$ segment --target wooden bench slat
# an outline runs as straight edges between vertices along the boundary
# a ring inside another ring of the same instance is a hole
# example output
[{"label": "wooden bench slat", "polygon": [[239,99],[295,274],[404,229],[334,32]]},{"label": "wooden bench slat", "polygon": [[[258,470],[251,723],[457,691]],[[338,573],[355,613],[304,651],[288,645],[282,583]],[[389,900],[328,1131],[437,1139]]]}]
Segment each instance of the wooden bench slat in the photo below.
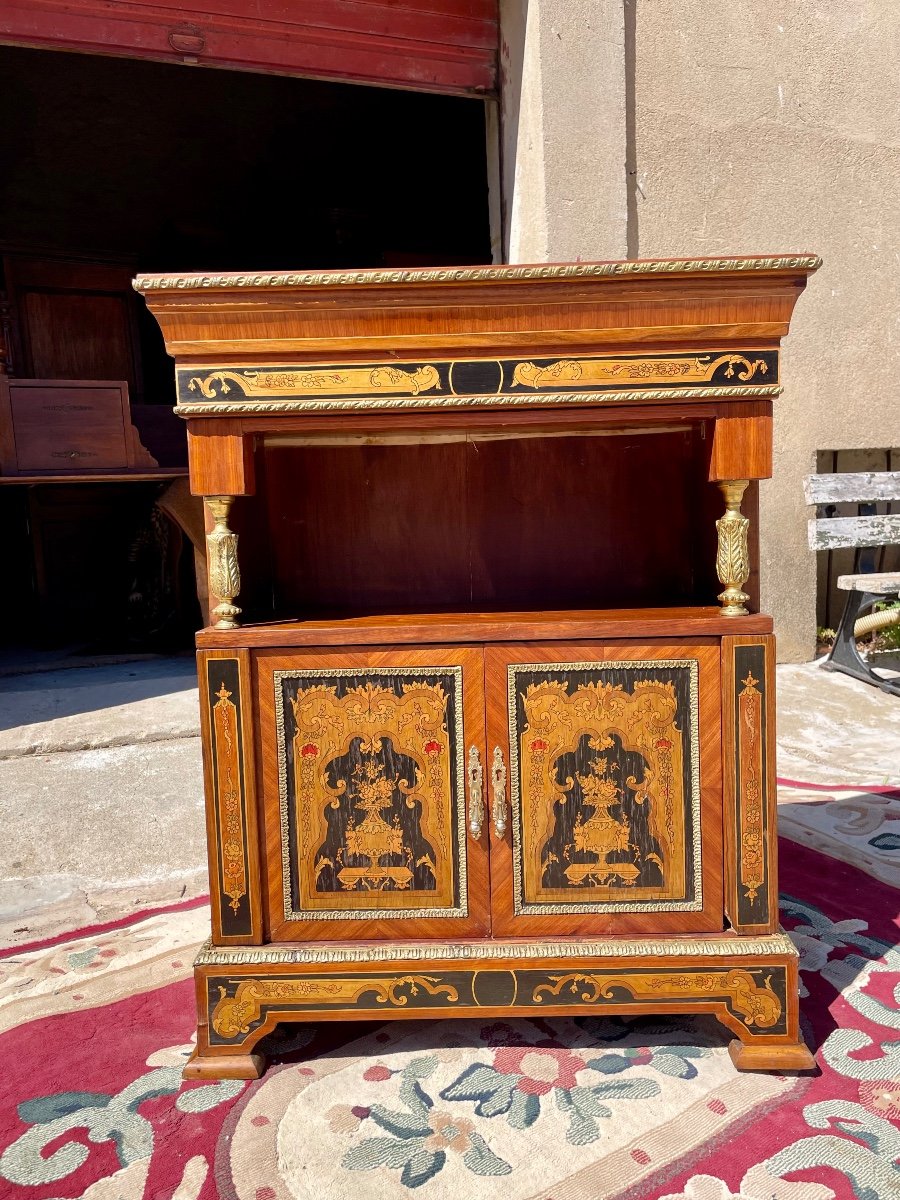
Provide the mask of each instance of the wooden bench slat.
[{"label": "wooden bench slat", "polygon": [[900,514],[854,517],[840,517],[821,519],[811,519],[808,523],[809,547],[814,550],[826,550],[862,547],[874,547],[892,544],[900,544]]},{"label": "wooden bench slat", "polygon": [[824,504],[848,502],[873,502],[881,500],[900,500],[900,471],[882,471],[877,472],[822,474],[807,476],[804,481],[804,492],[807,504]]},{"label": "wooden bench slat", "polygon": [[842,590],[867,592],[871,594],[881,594],[888,595],[900,592],[900,572],[880,572],[882,573],[850,574],[839,576],[837,582],[837,587]]}]

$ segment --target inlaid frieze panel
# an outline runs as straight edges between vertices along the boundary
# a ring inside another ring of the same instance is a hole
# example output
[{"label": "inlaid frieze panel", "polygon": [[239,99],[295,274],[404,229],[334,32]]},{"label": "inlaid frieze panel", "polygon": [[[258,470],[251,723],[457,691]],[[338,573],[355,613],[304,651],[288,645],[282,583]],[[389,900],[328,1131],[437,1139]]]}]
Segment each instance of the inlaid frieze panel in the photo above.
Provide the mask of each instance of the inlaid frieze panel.
[{"label": "inlaid frieze panel", "polygon": [[435,359],[401,363],[391,362],[206,366],[191,365],[177,368],[178,406],[184,414],[286,411],[337,411],[370,408],[470,407],[480,405],[569,403],[595,403],[628,398],[628,402],[652,401],[673,390],[693,398],[711,396],[770,396],[778,393],[778,353],[772,350],[710,351],[629,355],[596,355],[566,358]]},{"label": "inlaid frieze panel", "polygon": [[362,971],[351,975],[301,973],[289,976],[262,972],[246,978],[212,971],[205,979],[205,1004],[209,1019],[209,1043],[219,1046],[254,1038],[265,1024],[337,1010],[353,1016],[478,1015],[479,1009],[503,1007],[519,1013],[589,1010],[626,1011],[638,1000],[672,1011],[725,1012],[750,1036],[785,1036],[787,1029],[787,965],[780,963],[742,967],[714,963],[706,965],[603,966],[584,971],[523,968],[477,970],[436,968],[426,973]]},{"label": "inlaid frieze panel", "polygon": [[461,667],[427,669],[397,667],[275,671],[285,919],[363,919],[370,916],[466,916],[466,860]]},{"label": "inlaid frieze panel", "polygon": [[692,659],[559,665],[513,664],[508,667],[513,827],[514,902],[517,915],[606,912],[699,911],[703,905],[700,860],[700,804],[698,726],[698,663]]}]

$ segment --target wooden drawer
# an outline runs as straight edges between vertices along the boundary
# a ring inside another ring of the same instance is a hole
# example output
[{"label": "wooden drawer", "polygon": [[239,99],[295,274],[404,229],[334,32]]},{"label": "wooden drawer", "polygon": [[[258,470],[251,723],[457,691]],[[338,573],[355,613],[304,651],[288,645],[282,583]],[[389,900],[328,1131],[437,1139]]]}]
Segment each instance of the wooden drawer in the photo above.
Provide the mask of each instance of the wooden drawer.
[{"label": "wooden drawer", "polygon": [[10,379],[9,398],[15,457],[15,472],[47,471],[52,472],[126,469],[134,462],[126,383],[115,381],[70,381]]}]

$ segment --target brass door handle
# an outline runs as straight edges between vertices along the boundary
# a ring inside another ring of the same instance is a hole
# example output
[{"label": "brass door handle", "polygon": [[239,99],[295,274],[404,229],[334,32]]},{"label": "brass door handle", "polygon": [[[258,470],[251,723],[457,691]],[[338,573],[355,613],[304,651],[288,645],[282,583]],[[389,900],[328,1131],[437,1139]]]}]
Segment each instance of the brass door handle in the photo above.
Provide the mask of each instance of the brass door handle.
[{"label": "brass door handle", "polygon": [[507,773],[502,751],[499,746],[494,746],[491,775],[492,789],[492,818],[497,839],[503,839],[507,824],[507,806],[506,787]]},{"label": "brass door handle", "polygon": [[469,829],[472,835],[476,839],[480,838],[485,812],[483,796],[483,770],[477,746],[473,745],[469,748],[468,763],[469,821]]}]

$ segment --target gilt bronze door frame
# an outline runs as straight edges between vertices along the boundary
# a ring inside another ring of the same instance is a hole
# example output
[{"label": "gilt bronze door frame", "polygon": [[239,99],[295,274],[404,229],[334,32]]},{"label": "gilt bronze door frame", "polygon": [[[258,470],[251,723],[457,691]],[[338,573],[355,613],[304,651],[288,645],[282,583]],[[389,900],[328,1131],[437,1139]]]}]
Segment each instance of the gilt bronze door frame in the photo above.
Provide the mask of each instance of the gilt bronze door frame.
[{"label": "gilt bronze door frame", "polygon": [[504,792],[510,815],[502,832],[491,829],[492,933],[496,936],[572,935],[722,931],[723,926],[720,671],[719,641],[698,638],[690,643],[636,642],[512,644],[486,648],[485,683],[488,700],[488,753],[505,774]]},{"label": "gilt bronze door frame", "polygon": [[288,655],[263,651],[255,656],[261,753],[260,772],[268,847],[268,927],[271,940],[416,940],[421,938],[482,936],[490,931],[486,827],[475,836],[478,772],[484,753],[483,650],[471,647],[408,648],[294,651]]}]

